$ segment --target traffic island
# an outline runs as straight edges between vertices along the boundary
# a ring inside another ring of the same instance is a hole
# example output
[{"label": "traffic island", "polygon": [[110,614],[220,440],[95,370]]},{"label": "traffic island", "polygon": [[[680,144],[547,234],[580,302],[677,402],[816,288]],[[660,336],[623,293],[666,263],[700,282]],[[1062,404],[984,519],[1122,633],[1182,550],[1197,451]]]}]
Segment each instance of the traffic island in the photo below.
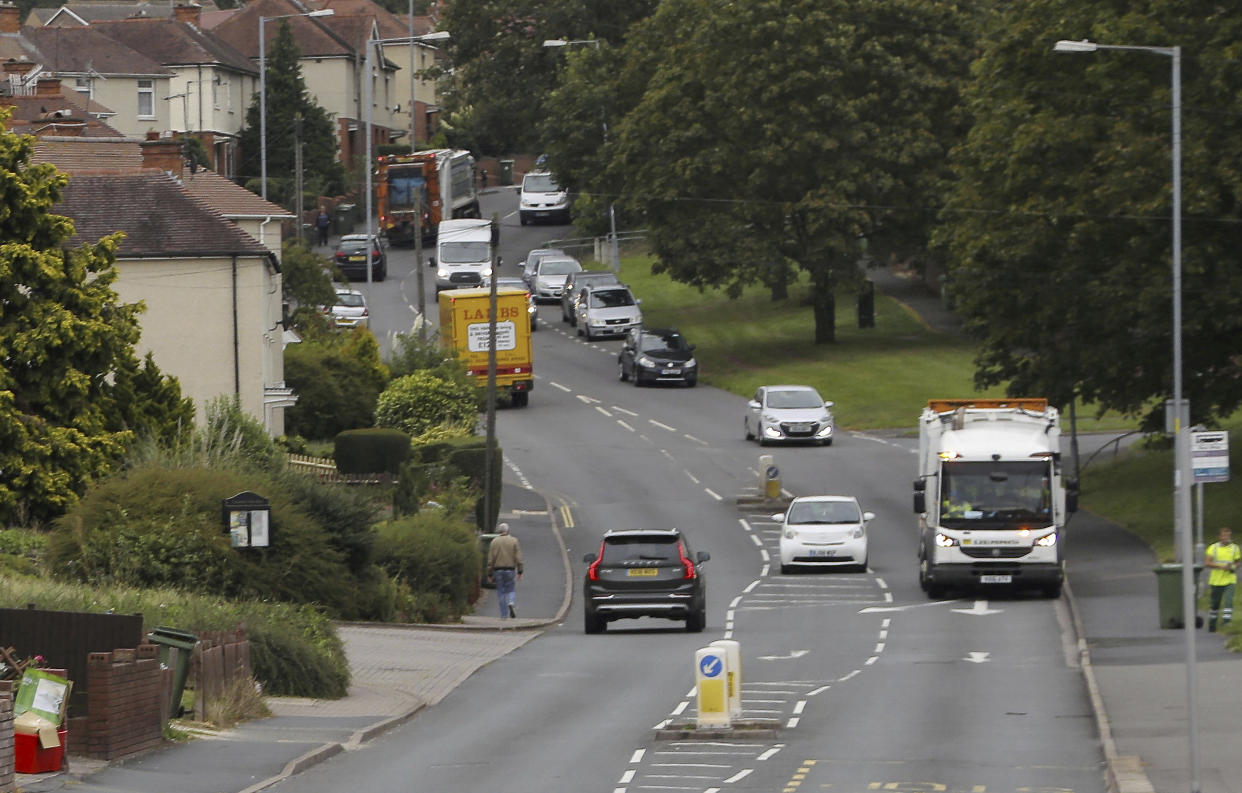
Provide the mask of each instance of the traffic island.
[{"label": "traffic island", "polygon": [[756,739],[772,739],[778,736],[781,726],[780,720],[768,718],[754,718],[750,719],[734,719],[729,727],[699,727],[694,720],[671,722],[656,730],[655,735],[656,740],[670,740],[705,739],[720,740],[739,739],[743,740]]}]

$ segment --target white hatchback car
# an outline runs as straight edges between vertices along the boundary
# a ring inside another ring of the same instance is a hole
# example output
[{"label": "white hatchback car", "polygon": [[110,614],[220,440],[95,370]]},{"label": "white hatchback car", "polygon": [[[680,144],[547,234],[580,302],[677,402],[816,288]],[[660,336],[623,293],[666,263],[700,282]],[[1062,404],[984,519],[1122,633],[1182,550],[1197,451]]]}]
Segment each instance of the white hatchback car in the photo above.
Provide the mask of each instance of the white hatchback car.
[{"label": "white hatchback car", "polygon": [[329,310],[329,314],[333,327],[337,329],[348,329],[358,327],[369,327],[369,313],[365,298],[361,292],[345,287],[336,287],[335,292],[336,300]]},{"label": "white hatchback car", "polygon": [[827,446],[833,443],[835,423],[831,409],[835,403],[823,399],[813,387],[802,385],[772,385],[759,387],[748,404],[744,418],[744,435],[747,440],[757,439],[760,446],[777,441],[809,441]]},{"label": "white hatchback car", "polygon": [[875,517],[874,513],[862,511],[856,499],[850,496],[819,495],[795,498],[784,513],[773,515],[772,519],[781,523],[779,547],[781,573],[790,573],[796,566],[847,567],[865,572],[868,564],[867,524]]}]

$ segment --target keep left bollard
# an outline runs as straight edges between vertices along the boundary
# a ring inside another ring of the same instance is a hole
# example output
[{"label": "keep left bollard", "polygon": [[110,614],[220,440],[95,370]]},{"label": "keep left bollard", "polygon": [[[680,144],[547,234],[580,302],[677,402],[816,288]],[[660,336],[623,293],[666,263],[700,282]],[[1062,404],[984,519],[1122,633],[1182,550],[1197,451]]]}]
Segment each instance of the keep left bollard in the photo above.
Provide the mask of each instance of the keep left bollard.
[{"label": "keep left bollard", "polygon": [[740,642],[730,639],[722,639],[711,642],[709,648],[714,647],[723,650],[726,660],[727,694],[730,714],[733,719],[739,719],[742,715],[741,690],[742,682],[742,667],[740,655]]},{"label": "keep left bollard", "polygon": [[724,648],[710,646],[696,651],[695,662],[697,713],[697,728],[731,728],[731,721],[727,684],[728,673],[727,664],[727,655]]}]

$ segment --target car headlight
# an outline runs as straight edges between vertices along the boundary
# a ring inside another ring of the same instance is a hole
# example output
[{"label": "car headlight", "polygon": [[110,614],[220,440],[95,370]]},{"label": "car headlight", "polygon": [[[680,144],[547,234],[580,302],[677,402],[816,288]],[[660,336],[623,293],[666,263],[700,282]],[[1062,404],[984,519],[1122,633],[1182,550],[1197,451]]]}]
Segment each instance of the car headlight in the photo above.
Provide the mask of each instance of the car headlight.
[{"label": "car headlight", "polygon": [[654,361],[645,355],[640,355],[635,363],[644,368],[654,368],[656,365]]},{"label": "car headlight", "polygon": [[697,367],[697,362],[694,358],[689,358],[683,365],[685,369],[692,369]]},{"label": "car headlight", "polygon": [[864,537],[864,528],[860,525],[855,528],[852,533],[852,538],[857,539]]},{"label": "car headlight", "polygon": [[945,548],[953,547],[959,545],[958,540],[942,533],[937,532],[934,538],[935,545],[938,547]]},{"label": "car headlight", "polygon": [[436,274],[438,278],[445,279],[449,278],[449,271],[444,268],[438,268]]},{"label": "car headlight", "polygon": [[484,278],[490,278],[492,274],[492,270],[490,266],[480,271],[481,276]]}]

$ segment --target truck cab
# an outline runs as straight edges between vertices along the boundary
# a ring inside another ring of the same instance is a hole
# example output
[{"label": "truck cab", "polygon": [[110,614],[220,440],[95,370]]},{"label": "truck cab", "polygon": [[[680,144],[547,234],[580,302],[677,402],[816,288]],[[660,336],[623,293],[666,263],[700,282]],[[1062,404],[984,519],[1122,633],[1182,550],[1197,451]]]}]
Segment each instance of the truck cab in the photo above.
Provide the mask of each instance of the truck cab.
[{"label": "truck cab", "polygon": [[493,228],[490,221],[481,219],[452,219],[439,222],[434,256],[429,264],[436,268],[436,294],[445,289],[480,287],[488,283],[492,273],[493,245]]}]

